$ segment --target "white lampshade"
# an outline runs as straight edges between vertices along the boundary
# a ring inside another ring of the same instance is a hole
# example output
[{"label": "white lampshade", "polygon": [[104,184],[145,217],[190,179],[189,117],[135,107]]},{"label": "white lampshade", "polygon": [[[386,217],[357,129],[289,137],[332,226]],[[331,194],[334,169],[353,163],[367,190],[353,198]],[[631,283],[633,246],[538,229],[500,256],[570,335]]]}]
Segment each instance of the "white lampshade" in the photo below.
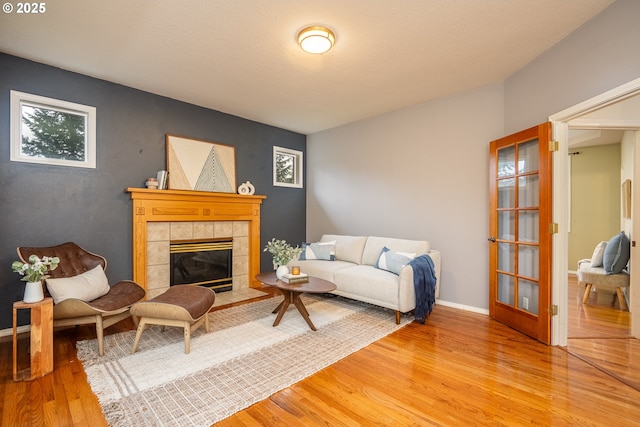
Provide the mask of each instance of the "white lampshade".
[{"label": "white lampshade", "polygon": [[316,26],[311,26],[305,28],[298,33],[298,42],[303,50],[309,53],[316,54],[321,54],[326,52],[332,47],[335,42],[335,36],[333,32],[326,27]]}]

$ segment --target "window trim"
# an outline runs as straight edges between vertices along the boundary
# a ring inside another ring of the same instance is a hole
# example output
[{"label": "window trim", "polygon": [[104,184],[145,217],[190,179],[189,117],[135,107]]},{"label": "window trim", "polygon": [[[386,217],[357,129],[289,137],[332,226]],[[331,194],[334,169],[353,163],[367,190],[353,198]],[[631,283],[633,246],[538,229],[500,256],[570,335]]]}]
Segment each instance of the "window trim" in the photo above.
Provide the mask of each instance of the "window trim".
[{"label": "window trim", "polygon": [[[277,186],[293,188],[303,188],[303,152],[296,150],[275,146],[273,148],[273,185]],[[277,155],[288,155],[293,157],[294,163],[294,183],[279,182],[277,178]]]},{"label": "window trim", "polygon": [[[10,161],[88,168],[96,169],[96,108],[94,107],[11,90],[10,95],[10,147]],[[81,161],[29,156],[22,153],[21,149],[22,135],[22,105],[32,106],[85,116],[86,120],[85,141],[85,159]]]}]

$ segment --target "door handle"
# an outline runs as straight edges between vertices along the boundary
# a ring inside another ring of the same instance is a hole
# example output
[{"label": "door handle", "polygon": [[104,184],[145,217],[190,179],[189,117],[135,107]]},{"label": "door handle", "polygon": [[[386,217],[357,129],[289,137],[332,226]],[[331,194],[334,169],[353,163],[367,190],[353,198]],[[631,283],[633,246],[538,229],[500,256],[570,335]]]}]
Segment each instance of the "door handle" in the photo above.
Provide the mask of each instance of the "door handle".
[{"label": "door handle", "polygon": [[490,243],[494,243],[496,242],[496,238],[494,236],[490,236],[492,237],[488,238],[488,241],[492,242]]}]

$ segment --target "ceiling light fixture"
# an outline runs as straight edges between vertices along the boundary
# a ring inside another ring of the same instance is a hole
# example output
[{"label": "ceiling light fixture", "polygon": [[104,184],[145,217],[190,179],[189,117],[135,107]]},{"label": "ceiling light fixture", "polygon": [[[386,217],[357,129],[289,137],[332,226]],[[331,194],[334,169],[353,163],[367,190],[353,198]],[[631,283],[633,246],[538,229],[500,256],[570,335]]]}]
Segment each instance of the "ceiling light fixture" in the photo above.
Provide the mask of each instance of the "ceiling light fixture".
[{"label": "ceiling light fixture", "polygon": [[322,26],[310,26],[301,30],[298,35],[298,42],[304,51],[313,54],[322,54],[330,50],[335,42],[335,34],[329,29]]}]

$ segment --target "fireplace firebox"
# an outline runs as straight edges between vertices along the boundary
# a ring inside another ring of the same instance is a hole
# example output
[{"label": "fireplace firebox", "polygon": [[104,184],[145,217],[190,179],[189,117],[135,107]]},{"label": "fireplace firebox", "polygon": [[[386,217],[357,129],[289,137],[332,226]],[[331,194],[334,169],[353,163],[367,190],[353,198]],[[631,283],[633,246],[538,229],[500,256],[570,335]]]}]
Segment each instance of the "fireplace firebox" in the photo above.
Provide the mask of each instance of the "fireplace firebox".
[{"label": "fireplace firebox", "polygon": [[214,239],[207,241],[171,241],[170,246],[170,260],[171,278],[170,285],[191,285],[212,288],[217,292],[232,291],[232,249],[233,243],[232,239]]}]

